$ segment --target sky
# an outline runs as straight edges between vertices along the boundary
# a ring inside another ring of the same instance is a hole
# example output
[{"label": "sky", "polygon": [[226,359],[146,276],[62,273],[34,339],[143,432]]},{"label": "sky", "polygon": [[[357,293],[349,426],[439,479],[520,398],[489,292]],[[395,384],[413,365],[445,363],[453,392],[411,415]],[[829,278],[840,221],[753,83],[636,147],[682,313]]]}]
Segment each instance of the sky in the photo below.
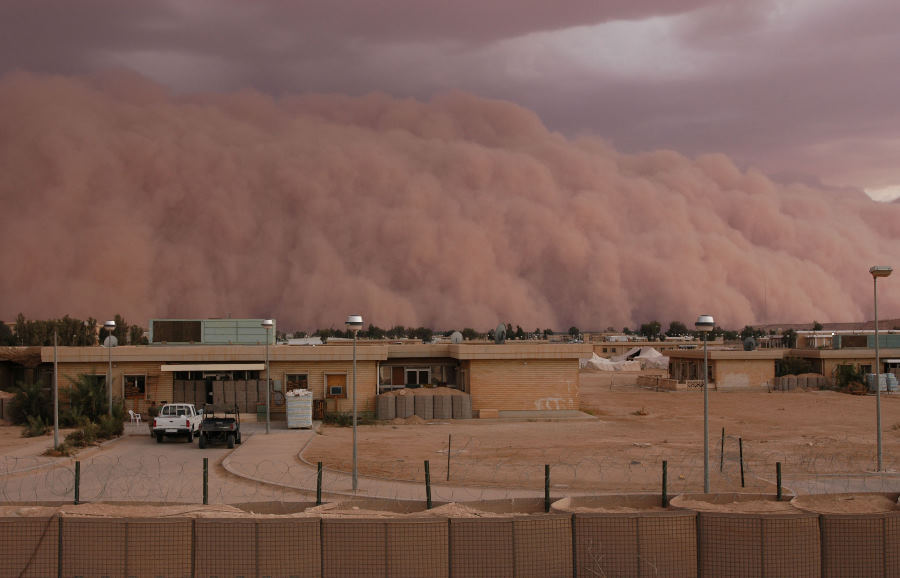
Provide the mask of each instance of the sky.
[{"label": "sky", "polygon": [[[106,307],[138,319],[165,316],[279,315],[289,327],[341,326],[344,312],[358,307],[379,324],[493,327],[498,320],[561,329],[690,319],[711,312],[725,324],[867,320],[871,297],[870,264],[891,264],[899,246],[900,148],[900,3],[881,0],[711,1],[707,0],[519,1],[348,0],[344,1],[7,0],[0,4],[0,151],[3,242],[18,249],[0,255],[0,318],[93,315]],[[882,315],[900,316],[900,296],[886,285]],[[51,281],[35,288],[32,280],[49,272]]]}]

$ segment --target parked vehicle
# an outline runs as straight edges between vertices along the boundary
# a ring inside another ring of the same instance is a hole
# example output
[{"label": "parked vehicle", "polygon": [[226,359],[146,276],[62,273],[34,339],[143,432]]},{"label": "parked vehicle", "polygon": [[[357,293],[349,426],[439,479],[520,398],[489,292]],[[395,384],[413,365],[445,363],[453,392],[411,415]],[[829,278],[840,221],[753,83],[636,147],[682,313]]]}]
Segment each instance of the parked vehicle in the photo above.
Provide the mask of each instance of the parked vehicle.
[{"label": "parked vehicle", "polygon": [[210,443],[226,443],[229,449],[234,448],[235,444],[241,444],[240,415],[238,406],[220,406],[206,405],[203,418],[200,425],[198,446],[202,450]]},{"label": "parked vehicle", "polygon": [[203,417],[202,410],[198,411],[193,404],[181,403],[174,403],[164,405],[153,421],[152,432],[158,443],[162,443],[164,437],[173,436],[186,436],[188,443],[192,442],[194,436],[199,430]]}]

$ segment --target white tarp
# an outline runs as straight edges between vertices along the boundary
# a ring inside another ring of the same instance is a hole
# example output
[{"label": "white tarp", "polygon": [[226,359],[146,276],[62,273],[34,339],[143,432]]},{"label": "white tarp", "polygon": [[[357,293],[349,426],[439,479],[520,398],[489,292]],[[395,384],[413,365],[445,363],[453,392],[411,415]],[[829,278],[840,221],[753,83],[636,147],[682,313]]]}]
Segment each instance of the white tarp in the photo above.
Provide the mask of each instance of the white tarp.
[{"label": "white tarp", "polygon": [[579,361],[581,369],[600,371],[641,371],[641,361],[635,361],[622,360],[614,361],[601,357],[594,353],[591,359]]},{"label": "white tarp", "polygon": [[634,347],[623,355],[607,359],[600,357],[595,352],[590,360],[581,360],[582,369],[589,369],[601,371],[639,371],[643,369],[667,369],[669,364],[669,358],[651,347]]}]

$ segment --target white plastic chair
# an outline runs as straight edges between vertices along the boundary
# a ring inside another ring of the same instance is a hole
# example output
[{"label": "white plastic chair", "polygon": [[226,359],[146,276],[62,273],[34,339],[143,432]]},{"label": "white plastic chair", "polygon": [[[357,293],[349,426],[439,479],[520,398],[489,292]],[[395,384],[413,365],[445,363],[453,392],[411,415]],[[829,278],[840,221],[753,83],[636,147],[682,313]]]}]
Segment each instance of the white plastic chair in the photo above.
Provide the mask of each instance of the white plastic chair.
[{"label": "white plastic chair", "polygon": [[137,424],[141,423],[141,414],[137,413],[136,414],[133,410],[129,410],[130,419],[131,423],[133,423]]}]

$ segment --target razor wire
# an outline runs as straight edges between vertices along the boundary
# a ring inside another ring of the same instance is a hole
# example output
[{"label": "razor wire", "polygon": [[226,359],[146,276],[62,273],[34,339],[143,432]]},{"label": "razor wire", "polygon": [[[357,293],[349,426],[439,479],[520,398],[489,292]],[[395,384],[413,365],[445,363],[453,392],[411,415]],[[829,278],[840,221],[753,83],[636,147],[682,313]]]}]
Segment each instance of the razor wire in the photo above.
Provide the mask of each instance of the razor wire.
[{"label": "razor wire", "polygon": [[[375,459],[360,448],[359,491],[353,492],[350,483],[350,447],[339,446],[337,452],[328,444],[324,455],[317,449],[318,435],[271,458],[265,451],[268,436],[257,433],[247,436],[243,445],[233,450],[218,449],[199,451],[159,444],[138,436],[128,436],[81,458],[5,457],[0,461],[0,499],[3,503],[74,502],[76,481],[76,460],[79,464],[79,499],[83,502],[123,502],[197,505],[203,501],[203,457],[208,458],[207,489],[209,504],[311,501],[320,487],[327,500],[365,497],[404,501],[425,501],[425,460],[430,464],[431,496],[436,503],[515,499],[541,499],[545,491],[544,465],[549,465],[549,488],[552,499],[600,494],[655,493],[662,491],[662,463],[667,462],[667,495],[703,492],[703,454],[694,447],[669,449],[668,444],[624,443],[606,456],[574,451],[564,445],[524,447],[493,437],[488,429],[483,436],[456,434],[449,449],[440,443],[425,453],[406,455],[401,448]],[[784,494],[875,492],[900,492],[900,475],[874,472],[869,456],[829,451],[827,445],[798,452],[761,440],[745,440],[730,435],[710,446],[710,475],[712,492],[776,493],[776,463],[782,463]],[[378,425],[366,432],[376,444]],[[888,459],[888,471],[900,465]],[[417,426],[403,426],[413,436]],[[317,464],[323,462],[320,485]],[[279,432],[280,436],[296,435],[291,432]]]}]

